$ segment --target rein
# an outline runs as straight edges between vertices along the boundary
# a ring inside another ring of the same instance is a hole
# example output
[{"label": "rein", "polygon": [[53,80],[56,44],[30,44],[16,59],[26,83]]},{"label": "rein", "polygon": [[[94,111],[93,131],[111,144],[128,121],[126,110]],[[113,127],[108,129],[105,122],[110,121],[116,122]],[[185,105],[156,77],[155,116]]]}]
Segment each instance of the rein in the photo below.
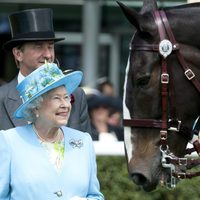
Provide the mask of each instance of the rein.
[{"label": "rein", "polygon": [[[138,44],[134,44],[133,48],[137,51],[154,51],[158,52],[161,56],[161,86],[162,108],[162,120],[150,119],[139,119],[135,118],[129,119],[124,119],[123,122],[124,126],[140,128],[156,128],[160,129],[160,150],[162,155],[161,162],[163,168],[168,168],[171,172],[171,179],[169,183],[167,183],[170,188],[176,187],[176,179],[183,179],[195,177],[200,176],[200,172],[187,173],[186,171],[182,172],[182,167],[189,169],[200,164],[200,160],[186,157],[182,158],[177,157],[172,153],[170,151],[167,142],[168,131],[173,132],[181,132],[189,141],[191,136],[192,130],[182,124],[181,120],[177,119],[176,112],[176,108],[175,103],[176,101],[174,93],[173,80],[172,73],[168,70],[167,61],[167,57],[173,52],[174,52],[183,70],[186,77],[194,86],[199,93],[200,91],[200,84],[196,78],[195,74],[188,66],[184,58],[179,50],[179,45],[176,41],[167,18],[165,13],[163,10],[159,11],[158,10],[153,13],[155,22],[157,25],[160,38],[159,44],[148,44],[144,45]],[[186,153],[190,154],[195,151],[200,155],[200,145],[197,139],[193,144],[195,148],[186,149]],[[171,115],[168,119],[168,112],[169,110],[168,105],[169,95],[169,91],[171,91]]]}]

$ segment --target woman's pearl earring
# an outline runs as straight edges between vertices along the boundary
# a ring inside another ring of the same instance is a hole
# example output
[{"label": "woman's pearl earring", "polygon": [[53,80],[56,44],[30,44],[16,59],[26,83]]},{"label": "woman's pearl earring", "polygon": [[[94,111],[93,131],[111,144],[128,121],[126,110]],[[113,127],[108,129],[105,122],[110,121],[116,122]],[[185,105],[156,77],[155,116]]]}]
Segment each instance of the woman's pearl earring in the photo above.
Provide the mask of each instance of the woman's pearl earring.
[{"label": "woman's pearl earring", "polygon": [[39,114],[37,112],[36,117],[37,118],[39,118]]}]

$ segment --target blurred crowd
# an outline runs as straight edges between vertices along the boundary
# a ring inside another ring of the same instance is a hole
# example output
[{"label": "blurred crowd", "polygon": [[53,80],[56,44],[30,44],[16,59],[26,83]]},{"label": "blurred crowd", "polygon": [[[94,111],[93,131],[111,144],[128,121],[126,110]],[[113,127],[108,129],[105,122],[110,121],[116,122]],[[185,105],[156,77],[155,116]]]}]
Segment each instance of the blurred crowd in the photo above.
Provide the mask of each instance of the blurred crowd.
[{"label": "blurred crowd", "polygon": [[118,96],[116,94],[115,89],[112,83],[105,77],[101,78],[97,82],[96,88],[89,88],[85,87],[83,88],[87,96],[88,110],[90,116],[92,129],[92,139],[95,141],[103,141],[107,142],[116,141],[123,141],[122,115],[122,99]]}]

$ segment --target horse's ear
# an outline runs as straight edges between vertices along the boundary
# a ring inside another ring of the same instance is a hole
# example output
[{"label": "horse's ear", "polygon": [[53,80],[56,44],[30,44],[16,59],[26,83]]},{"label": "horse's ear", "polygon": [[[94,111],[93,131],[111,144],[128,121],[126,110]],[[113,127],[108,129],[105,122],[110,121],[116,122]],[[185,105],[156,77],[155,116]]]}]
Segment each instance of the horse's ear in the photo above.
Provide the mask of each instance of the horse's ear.
[{"label": "horse's ear", "polygon": [[134,9],[130,9],[130,8],[126,6],[122,3],[118,1],[117,2],[125,15],[129,22],[138,30],[142,32],[146,32],[153,36],[155,32],[154,31],[154,26],[153,26],[154,24],[149,21],[147,21],[146,17],[148,16],[142,15],[143,14],[136,12]]},{"label": "horse's ear", "polygon": [[140,14],[135,11],[136,10],[130,9],[130,8],[126,6],[122,3],[120,1],[116,1],[122,10],[129,22],[138,30],[141,28],[139,26],[140,22],[139,24],[140,18]]},{"label": "horse's ear", "polygon": [[156,0],[143,0],[143,6],[140,12],[142,14],[149,12],[150,12],[154,11],[158,9]]}]

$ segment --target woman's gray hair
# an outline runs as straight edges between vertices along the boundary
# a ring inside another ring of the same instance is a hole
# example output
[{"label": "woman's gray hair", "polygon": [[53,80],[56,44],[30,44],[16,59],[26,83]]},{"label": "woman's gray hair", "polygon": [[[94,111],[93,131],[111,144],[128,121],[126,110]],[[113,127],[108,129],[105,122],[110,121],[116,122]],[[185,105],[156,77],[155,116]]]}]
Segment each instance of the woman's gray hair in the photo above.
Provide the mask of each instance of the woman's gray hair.
[{"label": "woman's gray hair", "polygon": [[43,102],[43,97],[42,95],[38,97],[28,104],[26,108],[23,113],[24,114],[24,118],[28,121],[34,123],[36,119],[36,115],[34,111],[35,109],[40,107],[42,102]]}]

